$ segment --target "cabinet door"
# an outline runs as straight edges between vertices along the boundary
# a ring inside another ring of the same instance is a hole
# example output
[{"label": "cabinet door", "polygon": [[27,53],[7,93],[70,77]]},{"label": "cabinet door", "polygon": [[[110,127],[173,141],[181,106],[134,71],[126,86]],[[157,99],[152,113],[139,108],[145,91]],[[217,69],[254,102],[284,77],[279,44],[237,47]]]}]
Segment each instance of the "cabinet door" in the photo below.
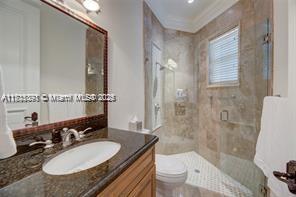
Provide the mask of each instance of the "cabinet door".
[{"label": "cabinet door", "polygon": [[155,197],[155,189],[156,185],[155,180],[155,165],[149,172],[140,182],[134,189],[129,196],[132,197]]},{"label": "cabinet door", "polygon": [[155,166],[155,157],[154,147],[149,150],[143,155],[131,166],[121,175],[103,191],[96,197],[124,197],[131,196],[150,197],[154,197],[156,192],[155,187],[155,177],[156,179],[155,171],[156,173]]}]

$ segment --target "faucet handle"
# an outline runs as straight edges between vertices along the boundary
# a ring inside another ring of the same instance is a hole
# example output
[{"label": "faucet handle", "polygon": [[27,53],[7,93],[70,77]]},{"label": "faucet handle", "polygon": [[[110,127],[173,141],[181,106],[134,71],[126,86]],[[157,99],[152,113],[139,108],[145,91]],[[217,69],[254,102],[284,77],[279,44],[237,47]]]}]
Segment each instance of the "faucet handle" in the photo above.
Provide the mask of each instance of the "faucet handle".
[{"label": "faucet handle", "polygon": [[85,137],[85,133],[88,131],[92,130],[92,127],[90,127],[84,130],[79,132],[79,134],[80,138],[81,138]]},{"label": "faucet handle", "polygon": [[64,128],[63,127],[62,132],[63,130],[62,135],[66,134],[69,130],[69,128]]},{"label": "faucet handle", "polygon": [[65,132],[66,132],[70,129],[68,128],[63,128],[62,130]]},{"label": "faucet handle", "polygon": [[48,141],[43,142],[45,141],[40,141],[34,142],[29,144],[30,147],[38,144],[44,144],[45,145],[44,149],[52,148],[54,145],[52,142],[52,140],[46,140]]}]

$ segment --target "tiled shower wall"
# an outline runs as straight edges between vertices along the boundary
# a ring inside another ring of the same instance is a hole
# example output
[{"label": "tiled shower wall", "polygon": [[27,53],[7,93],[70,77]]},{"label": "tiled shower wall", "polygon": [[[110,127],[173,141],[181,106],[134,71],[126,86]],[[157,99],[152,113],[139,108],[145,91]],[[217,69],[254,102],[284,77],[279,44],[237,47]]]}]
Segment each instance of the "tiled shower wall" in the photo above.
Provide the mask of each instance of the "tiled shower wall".
[{"label": "tiled shower wall", "polygon": [[[146,115],[145,120],[146,124],[146,128],[151,128],[151,111],[152,107],[149,98],[150,98],[152,65],[151,58],[152,43],[162,50],[162,65],[166,66],[168,59],[172,59],[177,63],[178,67],[174,70],[166,69],[161,70],[162,75],[163,93],[162,107],[161,111],[162,115],[162,127],[156,130],[155,134],[159,136],[160,140],[157,146],[157,152],[168,154],[183,152],[194,150],[197,144],[194,139],[198,128],[196,124],[198,119],[196,96],[197,83],[194,81],[197,75],[194,63],[194,57],[195,47],[194,42],[195,38],[194,34],[178,31],[166,29],[161,25],[148,6],[144,2],[144,36],[145,64],[146,96],[147,100],[146,105]],[[182,89],[186,91],[188,95],[188,98],[181,102],[176,102],[176,89]]]},{"label": "tiled shower wall", "polygon": [[151,129],[152,127],[152,104],[151,100],[152,84],[152,47],[153,43],[155,45],[162,51],[164,50],[164,29],[160,23],[150,9],[146,3],[144,2],[143,6],[144,16],[144,57],[145,83],[145,96],[146,100],[145,105],[145,128],[147,128]]},{"label": "tiled shower wall", "polygon": [[[199,108],[199,122],[198,139],[199,151],[202,155],[215,164],[219,164],[221,152],[235,156],[243,159],[252,160],[254,156],[256,143],[260,126],[260,122],[263,98],[268,94],[268,83],[266,76],[264,65],[263,48],[263,32],[265,19],[271,17],[268,9],[265,10],[267,14],[262,14],[262,8],[271,8],[270,0],[241,0],[231,8],[218,17],[196,33],[197,59],[199,70],[198,92],[199,92],[198,102]],[[209,88],[207,80],[208,56],[208,43],[210,39],[232,28],[238,24],[241,30],[240,35],[240,85],[237,87],[229,87]],[[220,112],[226,109],[229,113],[229,121],[225,122],[220,121]]]},{"label": "tiled shower wall", "polygon": [[[266,45],[263,45],[264,30],[266,29],[266,19],[268,18],[272,21],[272,0],[240,0],[239,2],[204,27],[196,34],[197,60],[199,70],[198,75],[198,87],[199,125],[197,141],[198,147],[198,153],[225,172],[249,188],[255,193],[259,191],[258,183],[264,183],[264,178],[253,162],[257,139],[260,129],[260,125],[262,106],[264,97],[270,93],[269,85],[271,73],[267,71],[271,69],[267,63],[269,59],[266,51]],[[210,39],[228,30],[236,25],[240,25],[240,85],[237,87],[229,87],[209,88],[207,78],[208,58],[208,43]],[[226,109],[229,113],[229,120],[225,122],[220,121],[220,112]]]},{"label": "tiled shower wall", "polygon": [[[258,183],[263,183],[263,176],[253,163],[256,143],[259,132],[263,98],[270,93],[271,73],[267,63],[273,58],[268,56],[263,43],[263,37],[265,33],[267,17],[272,21],[272,0],[241,0],[221,15],[194,34],[165,29],[159,22],[148,6],[144,2],[144,29],[145,41],[146,97],[149,92],[149,80],[151,64],[151,42],[158,43],[163,52],[163,65],[170,57],[178,63],[178,67],[174,72],[166,68],[163,72],[164,77],[163,89],[164,93],[163,102],[163,126],[155,132],[161,138],[157,146],[157,152],[164,154],[179,153],[194,150],[213,164],[249,188],[256,194],[259,190]],[[209,40],[231,29],[236,25],[240,25],[240,85],[236,87],[229,87],[209,88],[207,80],[208,56],[208,46]],[[189,95],[188,100],[183,103],[186,111],[184,115],[176,115],[176,105],[175,93],[178,88],[186,89]],[[229,112],[229,120],[225,122],[220,121],[220,113],[223,109]],[[149,106],[146,104],[146,123],[149,118]]]},{"label": "tiled shower wall", "polygon": [[[92,28],[88,28],[86,32],[86,58],[85,77],[86,79],[85,84],[86,90],[85,94],[98,94],[98,93],[102,94],[104,91],[104,77],[103,72],[104,72],[103,68],[104,56],[104,36],[100,33]],[[86,103],[86,115],[89,116],[93,116],[97,114],[103,114],[104,112],[104,105],[100,101],[99,106],[97,103],[93,102],[88,102],[90,103]],[[91,66],[94,71],[94,73],[90,74],[88,72],[88,68],[90,64]]]}]

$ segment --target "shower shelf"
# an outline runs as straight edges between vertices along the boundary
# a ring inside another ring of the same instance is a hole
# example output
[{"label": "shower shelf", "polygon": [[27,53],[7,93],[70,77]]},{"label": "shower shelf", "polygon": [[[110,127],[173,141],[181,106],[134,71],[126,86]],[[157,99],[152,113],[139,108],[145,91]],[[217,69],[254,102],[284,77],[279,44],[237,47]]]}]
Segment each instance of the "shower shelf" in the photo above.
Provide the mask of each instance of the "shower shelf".
[{"label": "shower shelf", "polygon": [[243,123],[231,121],[220,121],[222,122],[230,124],[242,126],[249,127],[255,127],[255,122],[254,125]]}]

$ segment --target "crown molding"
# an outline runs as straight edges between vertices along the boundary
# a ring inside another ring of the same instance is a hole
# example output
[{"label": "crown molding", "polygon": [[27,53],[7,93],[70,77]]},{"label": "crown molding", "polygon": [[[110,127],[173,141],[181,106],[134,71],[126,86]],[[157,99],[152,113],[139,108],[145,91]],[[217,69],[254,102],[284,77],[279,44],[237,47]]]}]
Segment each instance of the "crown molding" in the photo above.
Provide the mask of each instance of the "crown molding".
[{"label": "crown molding", "polygon": [[192,22],[194,26],[193,28],[195,31],[196,32],[198,31],[213,20],[217,17],[223,13],[228,9],[240,0],[215,0],[211,5],[195,18],[193,22]]},{"label": "crown molding", "polygon": [[164,27],[168,29],[172,29],[189,32],[193,33],[193,25],[191,21],[185,20],[179,20],[173,19],[173,16],[166,16],[164,11],[162,10],[160,5],[159,2],[161,1],[154,1],[157,3],[152,3],[152,1],[150,0],[144,0],[149,7],[162,25]]},{"label": "crown molding", "polygon": [[165,28],[177,30],[193,33],[197,32],[193,29],[194,25],[191,21],[185,20],[180,20],[172,19],[172,18],[171,16],[169,20],[166,20],[165,25],[163,25]]},{"label": "crown molding", "polygon": [[160,6],[156,5],[152,5],[154,4],[150,1],[152,0],[144,0],[144,1],[149,7],[160,22],[164,27],[166,23],[166,20],[167,22],[165,15],[164,17],[164,13],[161,9]]},{"label": "crown molding", "polygon": [[194,20],[177,20],[172,17],[174,16],[168,16],[164,14],[166,13],[162,10],[158,0],[157,3],[152,3],[152,1],[150,0],[145,0],[146,3],[150,8],[154,14],[165,28],[178,30],[187,32],[191,33],[195,33],[197,32],[203,27],[228,9],[229,8],[239,1],[240,0],[219,0],[213,1],[213,3],[206,9],[201,13],[196,16]]}]

